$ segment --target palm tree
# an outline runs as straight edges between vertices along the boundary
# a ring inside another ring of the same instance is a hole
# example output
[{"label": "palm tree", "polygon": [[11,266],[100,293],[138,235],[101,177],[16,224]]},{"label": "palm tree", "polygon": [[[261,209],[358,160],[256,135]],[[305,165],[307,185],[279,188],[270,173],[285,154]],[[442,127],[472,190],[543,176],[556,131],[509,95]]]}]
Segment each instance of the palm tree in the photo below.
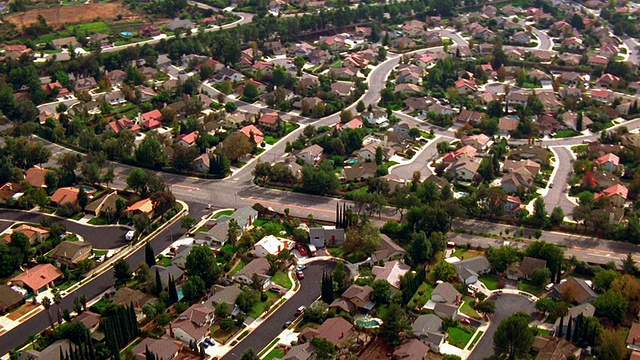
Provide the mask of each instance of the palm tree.
[{"label": "palm tree", "polygon": [[42,300],[42,304],[45,309],[47,312],[48,318],[52,329],[55,329],[55,326],[50,312],[51,304],[51,299],[47,297],[44,297]]},{"label": "palm tree", "polygon": [[60,305],[62,301],[62,297],[60,293],[61,292],[55,292],[53,295],[53,301],[55,304],[57,308],[57,320],[60,325],[62,322],[62,315]]}]

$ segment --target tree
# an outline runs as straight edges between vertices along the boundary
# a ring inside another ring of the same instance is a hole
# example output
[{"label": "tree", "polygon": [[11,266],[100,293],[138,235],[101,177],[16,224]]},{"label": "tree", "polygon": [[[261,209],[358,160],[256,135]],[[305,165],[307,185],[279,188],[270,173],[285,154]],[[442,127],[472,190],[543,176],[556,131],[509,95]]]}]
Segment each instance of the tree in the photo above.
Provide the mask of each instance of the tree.
[{"label": "tree", "polygon": [[431,244],[424,231],[420,231],[413,234],[408,250],[409,255],[414,264],[419,264],[423,263],[432,258],[434,252],[433,251]]},{"label": "tree", "polygon": [[257,87],[254,83],[250,82],[248,82],[244,87],[243,92],[243,96],[245,97],[251,102],[255,101],[259,95],[259,91]]},{"label": "tree", "polygon": [[243,134],[239,132],[235,132],[227,137],[222,143],[222,147],[221,152],[231,161],[237,161],[241,157],[250,153],[251,153],[255,145],[250,142],[249,138]]},{"label": "tree", "polygon": [[566,335],[565,333],[567,342],[568,341],[571,341],[572,333],[573,318],[569,316],[569,320],[567,324]]},{"label": "tree", "polygon": [[168,163],[168,157],[163,148],[163,146],[157,138],[153,136],[146,136],[134,151],[134,155],[137,165],[143,167],[154,169],[159,169]]},{"label": "tree", "polygon": [[626,347],[625,333],[621,330],[606,329],[601,332],[598,341],[598,360],[617,360],[626,358],[628,351]]},{"label": "tree", "polygon": [[378,228],[368,223],[366,223],[358,229],[354,227],[348,230],[345,236],[344,249],[350,253],[361,252],[367,255],[371,255],[380,245],[380,232]]},{"label": "tree", "polygon": [[156,263],[154,251],[149,241],[145,245],[145,263],[150,267],[154,266]]},{"label": "tree", "polygon": [[47,314],[51,328],[54,329],[55,329],[55,325],[50,311],[51,305],[51,299],[47,297],[44,297],[41,302]]},{"label": "tree", "polygon": [[388,303],[391,296],[393,292],[391,285],[387,280],[381,279],[379,280],[375,280],[372,285],[373,291],[372,295],[372,299],[377,303],[381,304]]},{"label": "tree", "polygon": [[253,349],[251,348],[250,348],[241,356],[240,360],[260,360],[260,357],[254,353]]},{"label": "tree", "polygon": [[504,272],[510,264],[519,261],[520,257],[519,251],[517,247],[508,245],[502,245],[498,248],[489,247],[487,251],[488,258],[494,268],[498,272]]},{"label": "tree", "polygon": [[545,203],[543,197],[538,197],[534,202],[534,210],[532,215],[531,220],[536,226],[540,227],[544,227],[548,221],[548,217],[547,212],[545,208]]},{"label": "tree", "polygon": [[551,274],[550,270],[547,268],[539,268],[534,270],[533,270],[530,276],[531,281],[534,285],[541,286],[545,285],[549,281]]},{"label": "tree", "polygon": [[493,342],[495,353],[498,357],[511,360],[518,358],[525,357],[530,350],[534,340],[536,329],[528,327],[531,321],[531,317],[527,314],[522,312],[518,312],[501,321],[494,335]]},{"label": "tree", "polygon": [[89,199],[88,195],[84,190],[83,188],[80,188],[77,197],[78,204],[83,211],[88,204],[89,203]]},{"label": "tree", "polygon": [[479,313],[486,315],[494,314],[496,309],[496,305],[495,301],[489,300],[485,300],[475,304],[474,310]]},{"label": "tree", "polygon": [[115,178],[115,169],[113,164],[111,164],[107,167],[107,171],[102,175],[101,181],[106,184],[106,187],[109,188],[109,184],[113,183],[113,182]]},{"label": "tree", "polygon": [[628,301],[621,295],[611,290],[609,290],[595,298],[593,304],[596,309],[596,316],[605,317],[612,321],[614,324],[618,324],[625,319],[628,305]]},{"label": "tree", "polygon": [[147,189],[148,177],[147,173],[143,170],[139,168],[133,168],[126,180],[127,187],[133,190],[142,196],[146,195],[148,190]]},{"label": "tree", "polygon": [[334,298],[333,289],[333,281],[331,275],[324,272],[323,273],[323,274],[321,282],[321,295],[322,301],[328,304],[333,302]]},{"label": "tree", "polygon": [[229,307],[227,303],[225,302],[221,302],[215,306],[215,315],[216,317],[225,318],[229,316]]},{"label": "tree", "polygon": [[563,209],[561,207],[557,206],[558,207],[554,207],[550,216],[550,221],[552,225],[553,226],[557,226],[561,224],[564,219],[565,214],[564,213]]},{"label": "tree", "polygon": [[345,109],[340,112],[340,122],[342,123],[346,123],[350,121],[354,118],[352,113],[350,110],[346,109]]},{"label": "tree", "polygon": [[357,105],[356,106],[356,110],[359,114],[360,113],[366,110],[366,106],[365,105],[362,101],[358,101]]},{"label": "tree", "polygon": [[155,284],[154,291],[153,291],[156,296],[158,296],[163,292],[164,288],[160,274],[158,268],[156,268],[155,277]]},{"label": "tree", "polygon": [[624,274],[634,275],[638,272],[638,268],[633,258],[631,253],[628,253],[626,258],[623,261],[622,265],[622,269]]},{"label": "tree", "polygon": [[190,277],[194,275],[200,277],[205,283],[207,288],[214,284],[219,276],[221,275],[221,269],[215,260],[215,256],[210,247],[203,245],[194,247],[186,258],[185,268]]},{"label": "tree", "polygon": [[399,305],[394,303],[389,305],[387,312],[382,317],[383,323],[379,330],[379,335],[387,344],[398,345],[402,342],[402,337],[403,333],[410,330],[411,328],[410,324],[406,317],[405,310]]},{"label": "tree", "polygon": [[187,215],[181,218],[181,228],[188,230],[192,228],[196,223],[196,219],[193,216]]},{"label": "tree", "polygon": [[435,280],[441,280],[447,282],[454,280],[457,276],[457,272],[455,267],[451,264],[445,261],[441,261],[433,266],[431,270]]},{"label": "tree", "polygon": [[330,360],[335,358],[336,350],[335,346],[329,341],[323,338],[319,337],[315,337],[309,341],[314,347],[318,360]]},{"label": "tree", "polygon": [[206,285],[203,279],[196,275],[190,275],[188,279],[183,286],[183,294],[186,301],[192,302],[200,298],[205,294],[206,290]]},{"label": "tree", "polygon": [[621,276],[617,271],[613,270],[604,270],[596,273],[593,280],[594,289],[600,292],[604,292],[608,290],[613,282],[615,280]]},{"label": "tree", "polygon": [[151,195],[150,199],[153,205],[154,212],[157,214],[163,215],[175,206],[176,199],[170,191],[157,191]]},{"label": "tree", "polygon": [[525,251],[526,256],[542,259],[547,261],[547,266],[551,272],[551,278],[555,279],[561,271],[561,264],[564,257],[563,250],[554,244],[543,241],[536,241],[527,247]]},{"label": "tree", "polygon": [[115,279],[115,283],[116,287],[120,287],[126,284],[132,278],[132,274],[128,264],[123,258],[114,264],[113,275]]}]

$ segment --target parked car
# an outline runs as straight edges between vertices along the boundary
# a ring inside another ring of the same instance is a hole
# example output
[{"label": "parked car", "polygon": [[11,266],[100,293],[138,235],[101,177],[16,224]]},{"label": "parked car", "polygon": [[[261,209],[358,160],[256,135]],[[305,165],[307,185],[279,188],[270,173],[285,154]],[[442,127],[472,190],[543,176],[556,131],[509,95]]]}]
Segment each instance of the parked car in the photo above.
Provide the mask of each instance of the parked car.
[{"label": "parked car", "polygon": [[304,279],[304,277],[305,277],[303,272],[301,271],[297,271],[297,278],[300,279]]},{"label": "parked car", "polygon": [[301,256],[307,256],[308,254],[308,252],[306,248],[302,244],[298,244],[296,247]]},{"label": "parked car", "polygon": [[207,348],[209,347],[209,345],[206,341],[202,341],[200,344],[202,347]]},{"label": "parked car", "polygon": [[470,320],[467,318],[461,318],[460,321],[461,323],[469,325],[471,324]]},{"label": "parked car", "polygon": [[129,231],[125,234],[125,240],[130,241],[132,241],[135,234],[135,231],[131,230]]},{"label": "parked car", "polygon": [[301,271],[306,269],[308,267],[305,265],[297,265],[296,267],[296,271]]},{"label": "parked car", "polygon": [[206,340],[205,341],[211,345],[213,345],[211,346],[215,345],[215,341],[214,340],[210,338],[206,338]]},{"label": "parked car", "polygon": [[306,309],[306,307],[305,306],[302,306],[298,307],[298,308],[296,312],[296,316],[298,316],[302,314]]},{"label": "parked car", "polygon": [[289,327],[292,323],[292,322],[293,321],[289,320],[285,322],[283,326],[283,329],[285,329]]}]

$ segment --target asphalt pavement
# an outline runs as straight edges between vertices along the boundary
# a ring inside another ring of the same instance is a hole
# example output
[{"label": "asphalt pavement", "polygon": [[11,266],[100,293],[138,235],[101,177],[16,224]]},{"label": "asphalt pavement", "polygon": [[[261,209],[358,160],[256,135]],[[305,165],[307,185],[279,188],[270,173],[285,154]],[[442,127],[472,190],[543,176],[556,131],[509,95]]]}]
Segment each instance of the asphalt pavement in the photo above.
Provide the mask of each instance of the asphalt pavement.
[{"label": "asphalt pavement", "polygon": [[536,314],[535,304],[527,297],[521,295],[509,294],[496,294],[487,299],[496,301],[496,311],[490,318],[491,324],[481,339],[476,345],[474,349],[467,360],[482,360],[491,356],[494,354],[493,341],[493,336],[501,321],[511,315],[518,311],[532,314]]},{"label": "asphalt pavement", "polygon": [[228,360],[239,359],[245,351],[251,348],[256,354],[264,348],[273,340],[274,336],[280,332],[283,326],[286,321],[295,319],[295,312],[300,305],[308,306],[316,300],[321,294],[320,285],[323,271],[331,271],[335,265],[335,262],[316,262],[310,263],[304,272],[306,278],[300,281],[300,288],[296,294],[287,301],[264,321],[261,325],[244,338],[241,342],[237,344],[233,350],[221,358],[221,360]]},{"label": "asphalt pavement", "polygon": [[131,227],[119,225],[93,226],[94,225],[83,224],[70,220],[37,212],[30,212],[8,209],[0,209],[0,220],[7,220],[17,222],[22,222],[39,223],[44,217],[54,222],[62,222],[65,226],[67,231],[80,235],[96,249],[112,249],[122,247],[128,243],[125,239],[126,232],[131,230]]}]

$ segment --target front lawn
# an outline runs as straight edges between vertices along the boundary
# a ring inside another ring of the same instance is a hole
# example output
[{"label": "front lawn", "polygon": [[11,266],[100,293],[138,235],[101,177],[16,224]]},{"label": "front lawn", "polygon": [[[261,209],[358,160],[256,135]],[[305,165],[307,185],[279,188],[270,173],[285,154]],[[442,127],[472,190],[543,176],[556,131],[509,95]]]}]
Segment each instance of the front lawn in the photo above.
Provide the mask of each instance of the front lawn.
[{"label": "front lawn", "polygon": [[109,224],[108,220],[106,217],[106,216],[101,215],[91,218],[88,222],[89,224],[94,225],[105,225]]},{"label": "front lawn", "polygon": [[284,349],[280,348],[276,348],[272,350],[262,359],[264,360],[282,359],[285,355],[285,353]]},{"label": "front lawn", "polygon": [[554,138],[563,138],[574,137],[580,135],[580,133],[570,129],[564,129],[556,132]]},{"label": "front lawn", "polygon": [[464,247],[457,247],[455,251],[450,255],[453,257],[457,257],[460,259],[466,259],[485,255],[483,251],[479,251],[471,249],[467,249]]},{"label": "front lawn", "polygon": [[469,348],[469,349],[473,349],[474,345],[475,346],[482,336],[484,332],[482,331],[478,331],[475,336]]},{"label": "front lawn", "polygon": [[171,259],[164,256],[164,255],[160,255],[156,258],[159,265],[166,267],[171,265]]},{"label": "front lawn", "polygon": [[409,308],[420,308],[425,305],[430,298],[434,287],[424,281],[419,287],[415,294],[410,300],[408,304]]},{"label": "front lawn", "polygon": [[275,284],[279,285],[288,289],[291,289],[292,285],[292,283],[287,273],[282,271],[279,271],[275,273],[275,274],[271,279]]},{"label": "front lawn", "polygon": [[462,297],[464,302],[460,309],[461,312],[466,315],[476,319],[481,319],[480,315],[472,308],[472,304],[473,304],[475,300],[471,297],[466,295]]},{"label": "front lawn", "polygon": [[470,340],[473,334],[466,331],[460,328],[456,327],[450,327],[447,332],[448,332],[449,336],[447,340],[450,344],[459,348],[463,349]]},{"label": "front lawn", "polygon": [[256,319],[261,315],[271,306],[279,299],[279,295],[269,291],[266,293],[268,297],[266,301],[262,302],[262,301],[256,303],[250,310],[247,315],[255,319]]},{"label": "front lawn", "polygon": [[487,274],[489,275],[484,275],[479,278],[480,281],[490,290],[494,290],[498,289],[498,285],[499,281],[496,275],[494,274]]},{"label": "front lawn", "polygon": [[232,215],[234,211],[232,210],[223,210],[218,212],[217,212],[214,218],[217,219],[222,216],[228,216]]},{"label": "front lawn", "polygon": [[353,253],[346,253],[343,247],[333,247],[328,249],[329,253],[333,256],[338,258],[345,259],[353,263],[357,263],[361,261],[363,261],[368,257],[363,253],[359,252]]},{"label": "front lawn", "polygon": [[528,281],[522,281],[518,283],[518,290],[527,292],[534,295],[538,295],[542,290],[542,287],[540,286],[535,285]]},{"label": "front lawn", "polygon": [[272,136],[266,135],[268,136],[265,136],[263,141],[267,144],[270,145],[274,145],[279,139]]},{"label": "front lawn", "polygon": [[210,334],[213,339],[218,342],[222,344],[226,343],[228,340],[240,330],[240,328],[234,326],[231,330],[227,331],[221,330],[218,323],[215,323],[210,329]]}]

